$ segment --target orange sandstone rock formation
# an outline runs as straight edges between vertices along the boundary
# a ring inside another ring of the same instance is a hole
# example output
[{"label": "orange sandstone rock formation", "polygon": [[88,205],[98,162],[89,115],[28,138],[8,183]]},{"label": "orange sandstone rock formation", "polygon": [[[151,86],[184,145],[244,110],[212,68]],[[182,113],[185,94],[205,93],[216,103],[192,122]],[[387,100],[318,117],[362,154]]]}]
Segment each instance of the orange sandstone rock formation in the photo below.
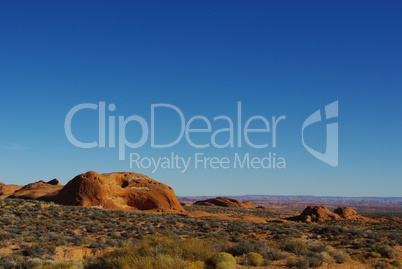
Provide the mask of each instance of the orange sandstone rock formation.
[{"label": "orange sandstone rock formation", "polygon": [[15,198],[28,199],[48,201],[52,201],[54,198],[63,187],[56,178],[48,182],[42,180],[37,182],[26,185],[19,189],[15,191],[15,192],[8,196],[8,198]]},{"label": "orange sandstone rock formation", "polygon": [[106,209],[127,210],[135,211],[138,210],[150,210],[162,212],[185,212],[180,204],[172,188],[162,183],[156,181],[144,175],[130,172],[121,172],[100,174],[91,171],[86,173],[78,175],[67,184],[59,193],[55,198],[55,202],[64,205],[84,206],[85,207],[99,206]]},{"label": "orange sandstone rock formation", "polygon": [[324,206],[309,206],[296,218],[303,221],[320,222],[338,220],[346,219],[347,220],[361,220],[370,221],[371,219],[359,215],[356,211],[351,208],[347,207],[343,207],[337,208],[333,213]]},{"label": "orange sandstone rock formation", "polygon": [[7,197],[11,195],[16,191],[22,188],[24,186],[9,184],[10,185],[3,184],[5,183],[0,183],[0,198],[2,199]]}]

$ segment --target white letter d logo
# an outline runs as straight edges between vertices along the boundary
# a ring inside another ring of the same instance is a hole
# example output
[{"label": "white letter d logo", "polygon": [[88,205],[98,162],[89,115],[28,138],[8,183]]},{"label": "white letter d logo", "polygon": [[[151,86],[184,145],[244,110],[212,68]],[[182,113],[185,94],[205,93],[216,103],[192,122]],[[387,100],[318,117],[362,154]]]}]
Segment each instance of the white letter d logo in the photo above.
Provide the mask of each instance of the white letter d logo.
[{"label": "white letter d logo", "polygon": [[[327,139],[326,140],[326,150],[324,154],[315,150],[306,145],[304,139],[304,129],[308,126],[317,122],[321,122],[321,110],[317,110],[317,111],[310,115],[304,122],[302,128],[302,141],[304,146],[308,152],[318,159],[335,168],[338,164],[338,123],[330,123],[326,124]],[[332,103],[325,106],[325,119],[336,118],[338,117],[338,100]]]}]

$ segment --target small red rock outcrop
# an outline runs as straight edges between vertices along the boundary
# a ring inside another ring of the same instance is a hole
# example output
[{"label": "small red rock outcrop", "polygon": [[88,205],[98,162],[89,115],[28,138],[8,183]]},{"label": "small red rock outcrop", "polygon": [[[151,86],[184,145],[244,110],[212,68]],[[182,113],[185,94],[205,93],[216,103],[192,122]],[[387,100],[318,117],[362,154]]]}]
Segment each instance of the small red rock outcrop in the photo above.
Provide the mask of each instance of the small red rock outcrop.
[{"label": "small red rock outcrop", "polygon": [[164,212],[185,212],[180,204],[172,188],[162,183],[156,181],[144,175],[130,172],[122,172],[99,174],[90,170],[89,172],[78,175],[67,184],[59,193],[55,198],[55,202],[64,205],[82,206],[86,207],[99,206],[106,209],[129,210],[133,211],[140,210],[152,210]]},{"label": "small red rock outcrop", "polygon": [[0,198],[2,199],[7,197],[11,195],[16,191],[22,188],[23,186],[11,184],[7,185],[3,183],[0,183]]},{"label": "small red rock outcrop", "polygon": [[194,205],[202,205],[213,206],[232,207],[251,208],[255,208],[255,207],[252,202],[248,201],[243,202],[239,200],[226,197],[215,197],[217,198],[213,198],[205,200],[195,202]]},{"label": "small red rock outcrop", "polygon": [[300,214],[299,218],[304,221],[319,222],[330,221],[335,220],[339,220],[340,216],[332,212],[325,207],[323,206],[309,206]]},{"label": "small red rock outcrop", "polygon": [[298,219],[303,221],[320,222],[338,220],[346,219],[349,220],[370,220],[370,219],[359,215],[356,211],[351,208],[347,207],[343,207],[337,208],[333,213],[324,206],[309,206],[299,215]]},{"label": "small red rock outcrop", "polygon": [[7,198],[10,198],[31,199],[36,200],[53,201],[54,198],[59,192],[63,187],[56,178],[48,182],[42,180],[37,182],[26,185],[16,191]]},{"label": "small red rock outcrop", "polygon": [[345,219],[354,220],[366,220],[367,218],[360,215],[354,210],[352,208],[346,207],[340,207],[336,209],[335,208],[334,213],[338,214],[341,218]]}]

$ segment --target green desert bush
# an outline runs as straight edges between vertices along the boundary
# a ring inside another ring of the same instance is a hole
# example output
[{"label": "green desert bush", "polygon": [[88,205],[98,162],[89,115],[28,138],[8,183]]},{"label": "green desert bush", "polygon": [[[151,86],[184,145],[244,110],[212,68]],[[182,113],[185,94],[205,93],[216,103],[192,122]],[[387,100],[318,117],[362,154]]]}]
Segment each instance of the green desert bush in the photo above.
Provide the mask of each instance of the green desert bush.
[{"label": "green desert bush", "polygon": [[214,259],[214,263],[216,267],[216,269],[234,269],[236,265],[236,261],[234,257],[230,254],[225,252],[220,252]]},{"label": "green desert bush", "polygon": [[369,253],[368,254],[367,256],[375,258],[381,258],[381,254],[374,251],[373,251]]},{"label": "green desert bush", "polygon": [[241,260],[242,264],[245,265],[255,266],[259,266],[263,265],[264,261],[263,256],[259,254],[254,252],[249,252],[251,253],[247,253]]}]

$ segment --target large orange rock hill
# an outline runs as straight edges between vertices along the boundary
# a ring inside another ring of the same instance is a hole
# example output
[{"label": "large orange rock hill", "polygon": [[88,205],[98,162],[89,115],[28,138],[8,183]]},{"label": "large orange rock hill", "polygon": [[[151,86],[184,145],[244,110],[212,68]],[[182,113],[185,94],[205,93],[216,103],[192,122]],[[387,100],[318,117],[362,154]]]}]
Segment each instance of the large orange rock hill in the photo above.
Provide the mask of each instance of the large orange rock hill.
[{"label": "large orange rock hill", "polygon": [[55,198],[55,202],[64,205],[69,205],[89,207],[96,206],[108,209],[125,210],[150,210],[162,212],[183,212],[184,210],[180,204],[172,188],[162,183],[156,181],[144,175],[130,172],[121,172],[101,174],[92,171],[78,175],[67,184],[59,193]]}]

